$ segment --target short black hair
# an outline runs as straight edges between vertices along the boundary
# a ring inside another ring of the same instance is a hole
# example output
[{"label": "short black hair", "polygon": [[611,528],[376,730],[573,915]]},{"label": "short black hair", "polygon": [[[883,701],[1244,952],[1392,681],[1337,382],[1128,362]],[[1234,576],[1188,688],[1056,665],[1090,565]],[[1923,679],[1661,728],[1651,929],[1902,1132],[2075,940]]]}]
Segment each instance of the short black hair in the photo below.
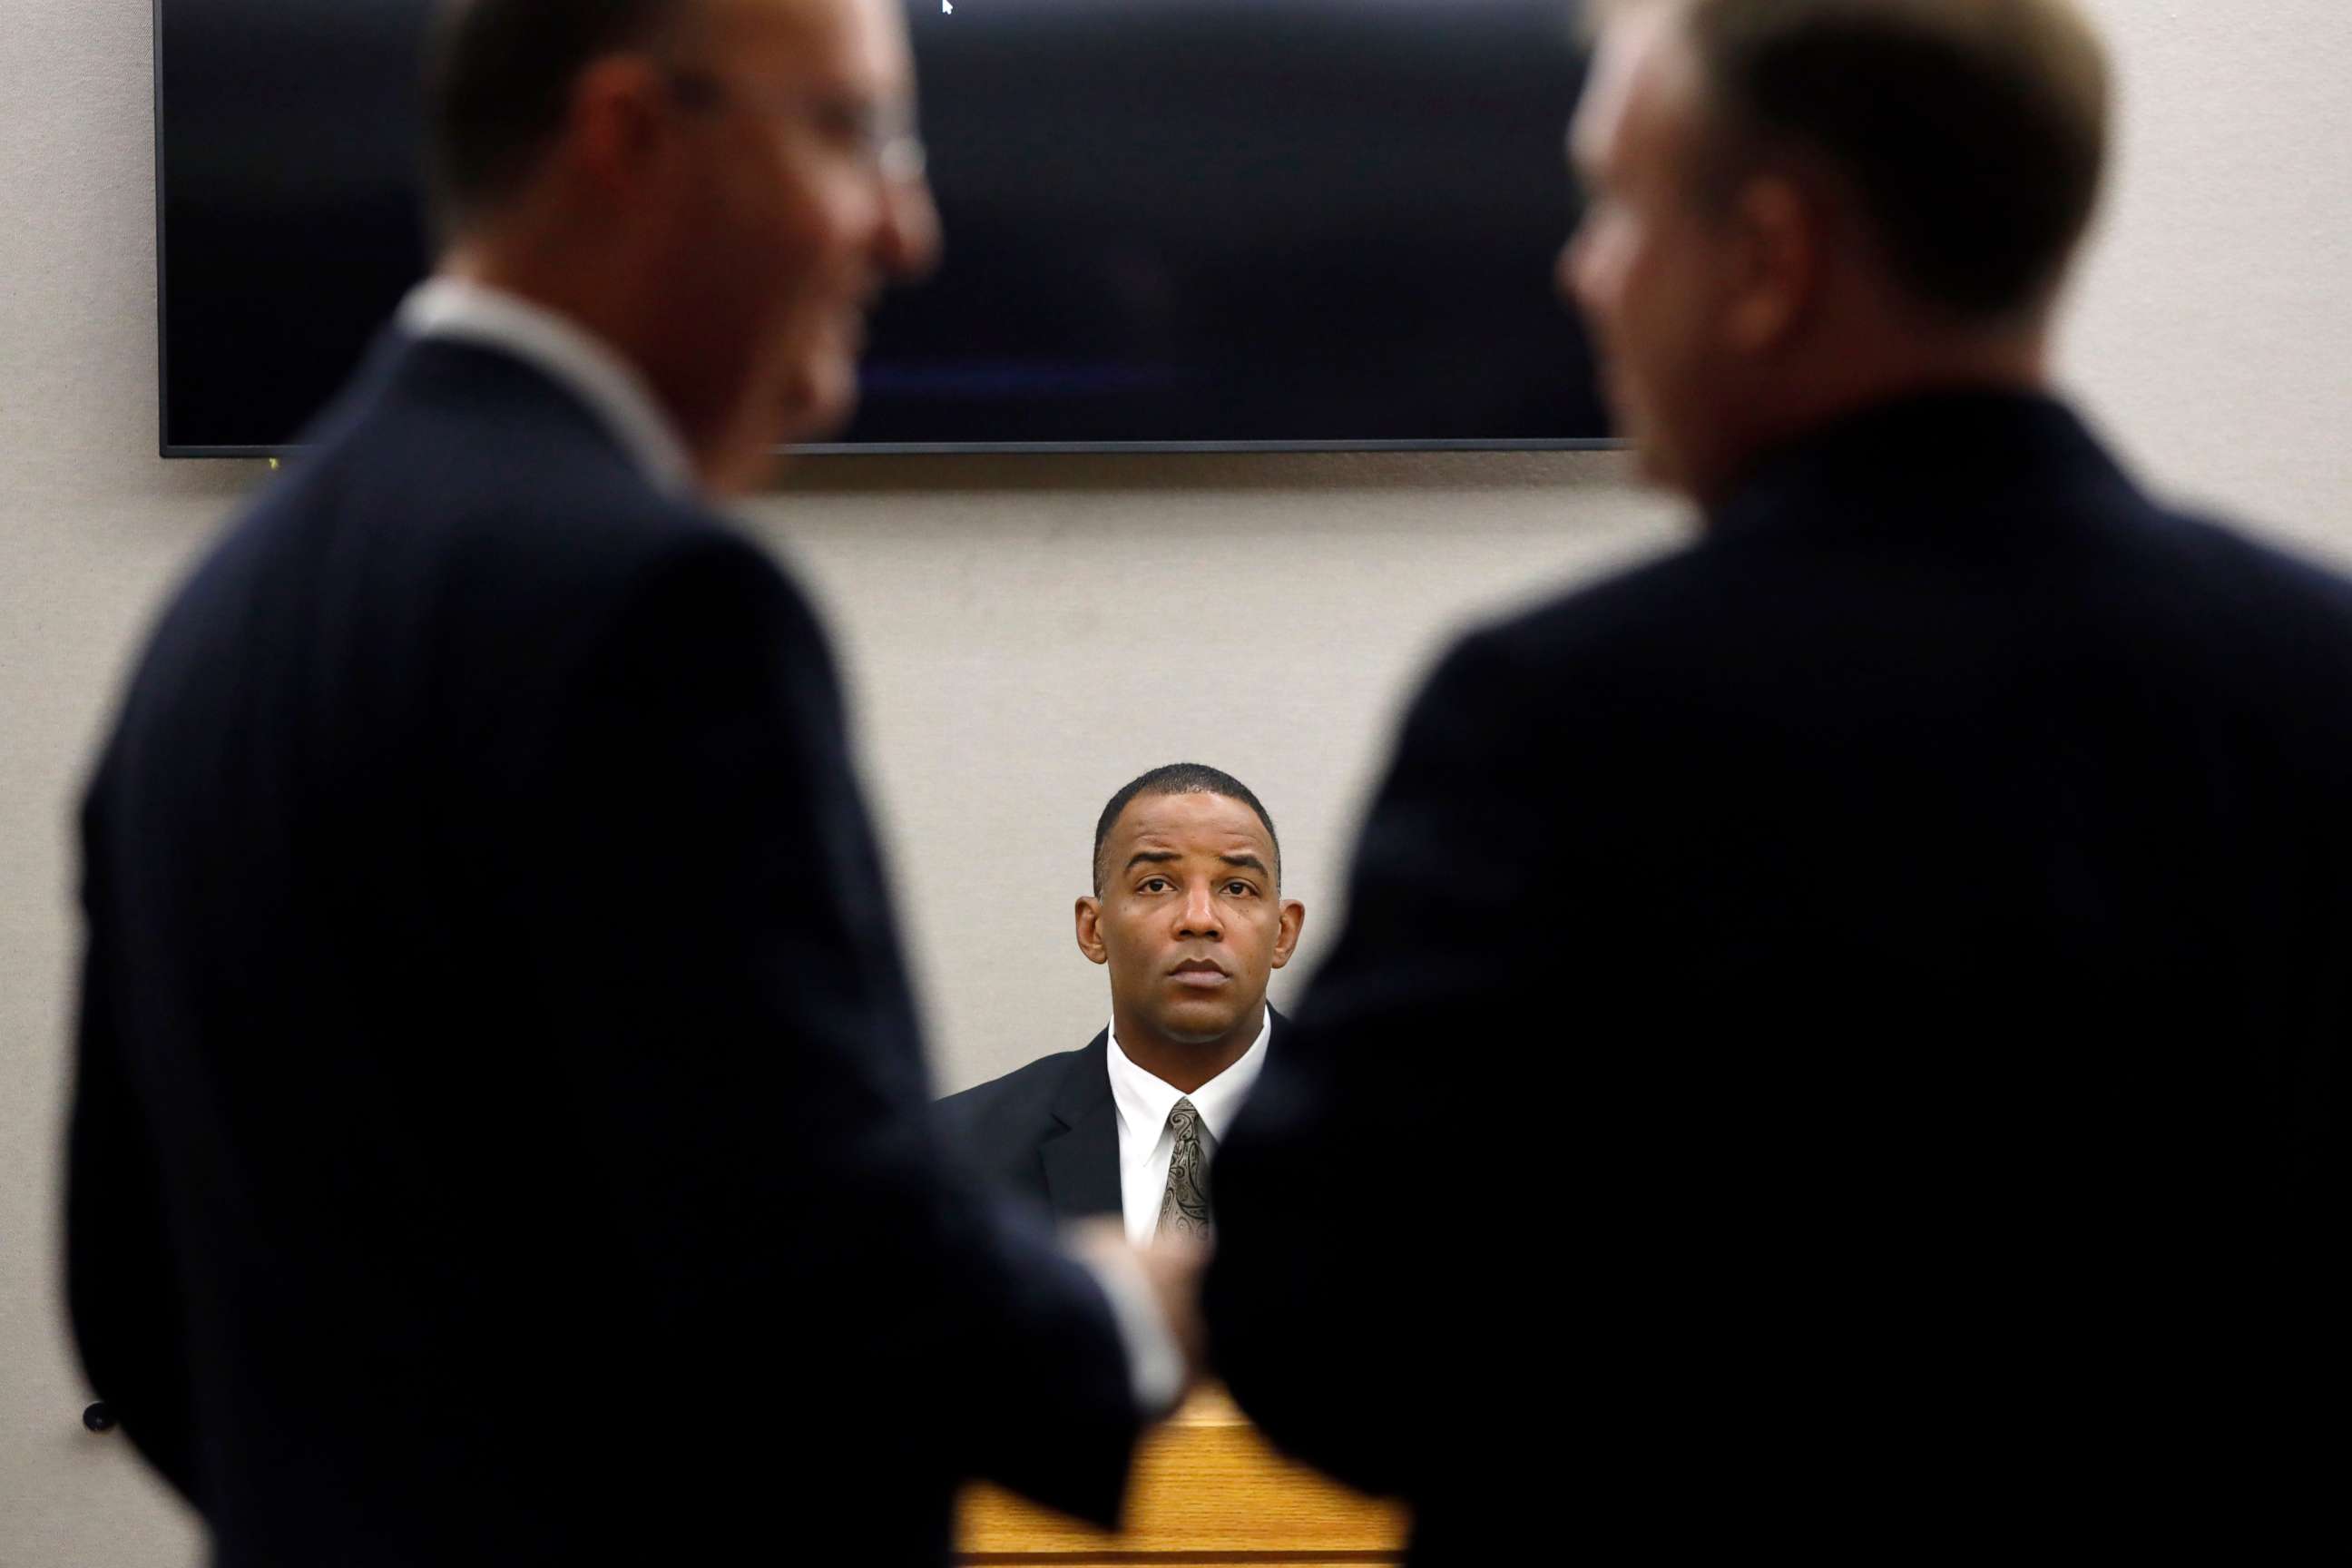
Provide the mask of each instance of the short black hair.
[{"label": "short black hair", "polygon": [[442,0],[434,17],[425,57],[426,178],[433,224],[444,239],[456,234],[522,189],[562,129],[573,86],[584,68],[600,58],[654,47],[700,5],[701,0]]},{"label": "short black hair", "polygon": [[1155,768],[1129,782],[1112,796],[1098,817],[1094,837],[1092,887],[1098,897],[1106,880],[1103,855],[1109,834],[1124,809],[1139,796],[1211,794],[1235,800],[1250,807],[1265,826],[1275,853],[1274,879],[1278,889],[1280,879],[1280,848],[1278,836],[1266,808],[1248,787],[1223,770],[1194,763],[1176,763]]}]

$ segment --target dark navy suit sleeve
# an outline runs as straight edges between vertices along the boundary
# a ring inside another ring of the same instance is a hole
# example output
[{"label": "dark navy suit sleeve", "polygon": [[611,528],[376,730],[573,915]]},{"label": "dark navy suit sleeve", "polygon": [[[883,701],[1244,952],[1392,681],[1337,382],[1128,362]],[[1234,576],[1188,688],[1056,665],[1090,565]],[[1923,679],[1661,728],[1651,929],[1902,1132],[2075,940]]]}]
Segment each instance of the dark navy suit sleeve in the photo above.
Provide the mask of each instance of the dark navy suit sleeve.
[{"label": "dark navy suit sleeve", "polygon": [[574,808],[545,825],[548,866],[569,868],[562,964],[573,979],[583,1051],[562,1097],[598,1121],[627,1268],[684,1344],[768,1343],[754,1365],[707,1368],[761,1405],[815,1394],[815,1407],[860,1412],[836,1440],[873,1447],[876,1465],[990,1477],[1055,1506],[1105,1521],[1117,1512],[1136,1424],[1124,1355],[1102,1293],[1048,1238],[954,1175],[940,1154],[876,846],[854,785],[835,685],[821,636],[799,597],[751,546],[715,537],[677,549],[649,579],[577,692],[559,763],[589,787],[543,793]]}]

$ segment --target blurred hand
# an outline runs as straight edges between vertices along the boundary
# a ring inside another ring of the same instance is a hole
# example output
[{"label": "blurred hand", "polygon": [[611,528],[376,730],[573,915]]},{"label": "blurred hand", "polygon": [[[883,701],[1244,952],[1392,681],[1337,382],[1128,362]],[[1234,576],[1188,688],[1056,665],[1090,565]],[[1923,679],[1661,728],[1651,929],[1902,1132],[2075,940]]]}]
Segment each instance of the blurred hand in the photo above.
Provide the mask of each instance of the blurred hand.
[{"label": "blurred hand", "polygon": [[1159,1240],[1137,1252],[1137,1257],[1152,1282],[1171,1327],[1186,1356],[1188,1390],[1207,1374],[1208,1343],[1201,1300],[1202,1279],[1211,1249],[1197,1238]]},{"label": "blurred hand", "polygon": [[1140,1248],[1130,1246],[1119,1221],[1106,1218],[1080,1222],[1066,1227],[1066,1242],[1079,1256],[1102,1267],[1117,1267],[1123,1262],[1148,1281],[1164,1321],[1184,1358],[1187,1391],[1205,1375],[1207,1353],[1205,1328],[1200,1303],[1201,1282],[1209,1257],[1208,1248],[1194,1238],[1162,1240]]}]

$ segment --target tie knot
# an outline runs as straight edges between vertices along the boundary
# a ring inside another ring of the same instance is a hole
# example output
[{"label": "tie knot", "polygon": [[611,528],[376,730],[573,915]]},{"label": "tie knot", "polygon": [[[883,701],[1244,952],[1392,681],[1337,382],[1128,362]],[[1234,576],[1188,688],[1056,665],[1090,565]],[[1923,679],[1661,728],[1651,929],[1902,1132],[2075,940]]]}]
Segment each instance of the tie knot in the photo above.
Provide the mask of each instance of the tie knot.
[{"label": "tie knot", "polygon": [[1199,1128],[1200,1119],[1196,1107],[1187,1099],[1181,1098],[1171,1110],[1168,1121],[1169,1129],[1180,1139],[1196,1133]]}]

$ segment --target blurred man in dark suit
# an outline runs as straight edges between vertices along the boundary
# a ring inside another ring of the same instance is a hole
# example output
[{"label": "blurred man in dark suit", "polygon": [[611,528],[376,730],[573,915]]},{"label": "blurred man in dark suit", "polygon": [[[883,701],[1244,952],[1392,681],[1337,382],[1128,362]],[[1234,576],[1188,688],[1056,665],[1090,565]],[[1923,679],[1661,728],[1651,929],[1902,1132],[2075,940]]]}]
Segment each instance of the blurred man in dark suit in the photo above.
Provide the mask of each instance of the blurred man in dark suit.
[{"label": "blurred man in dark suit", "polygon": [[2333,576],[2150,500],[2048,386],[2052,312],[2101,180],[2108,94],[2101,48],[2064,0],[1653,0],[1612,8],[1571,145],[1591,200],[1561,275],[1597,328],[1613,399],[1651,476],[1695,500],[1706,528],[1693,547],[1471,637],[1452,650],[1412,709],[1358,849],[1344,931],[1221,1157],[1219,1246],[1206,1298],[1216,1362],[1272,1436],[1349,1480],[1413,1502],[1422,1562],[1504,1562],[1530,1539],[1803,1540],[1810,1549],[2168,1535],[2224,1517],[2246,1530],[2324,1497],[2295,1419],[2340,1412],[2347,1030],[2352,1021],[2352,591]]},{"label": "blurred man in dark suit", "polygon": [[952,1181],[930,1142],[927,1080],[826,646],[801,595],[711,505],[760,473],[774,441],[835,427],[849,410],[862,315],[881,285],[926,267],[935,247],[900,16],[886,0],[467,0],[441,16],[432,80],[434,174],[447,248],[372,363],[308,437],[310,449],[206,558],[162,617],[89,788],[84,819],[88,933],[68,1214],[73,1315],[91,1379],[135,1441],[209,1521],[220,1563],[684,1563],[759,1550],[808,1562],[940,1563],[959,1479],[983,1475],[1097,1520],[1116,1514],[1137,1423],[1180,1390],[1182,1269],[1111,1240],[1081,1263]]},{"label": "blurred man in dark suit", "polygon": [[1280,853],[1271,818],[1254,793],[1234,776],[1198,763],[1172,763],[1137,777],[1110,798],[1095,826],[1091,894],[1076,901],[1076,937],[1082,954],[1108,972],[1112,1021],[1087,1047],[1044,1058],[942,1101],[940,1110],[955,1139],[985,1173],[1066,1220],[1118,1215],[1131,1242],[1205,1234],[1210,1225],[1209,1173],[1216,1147],[1269,1058],[1281,1021],[1265,999],[1271,972],[1289,963],[1304,922],[1304,905],[1280,897]]}]

